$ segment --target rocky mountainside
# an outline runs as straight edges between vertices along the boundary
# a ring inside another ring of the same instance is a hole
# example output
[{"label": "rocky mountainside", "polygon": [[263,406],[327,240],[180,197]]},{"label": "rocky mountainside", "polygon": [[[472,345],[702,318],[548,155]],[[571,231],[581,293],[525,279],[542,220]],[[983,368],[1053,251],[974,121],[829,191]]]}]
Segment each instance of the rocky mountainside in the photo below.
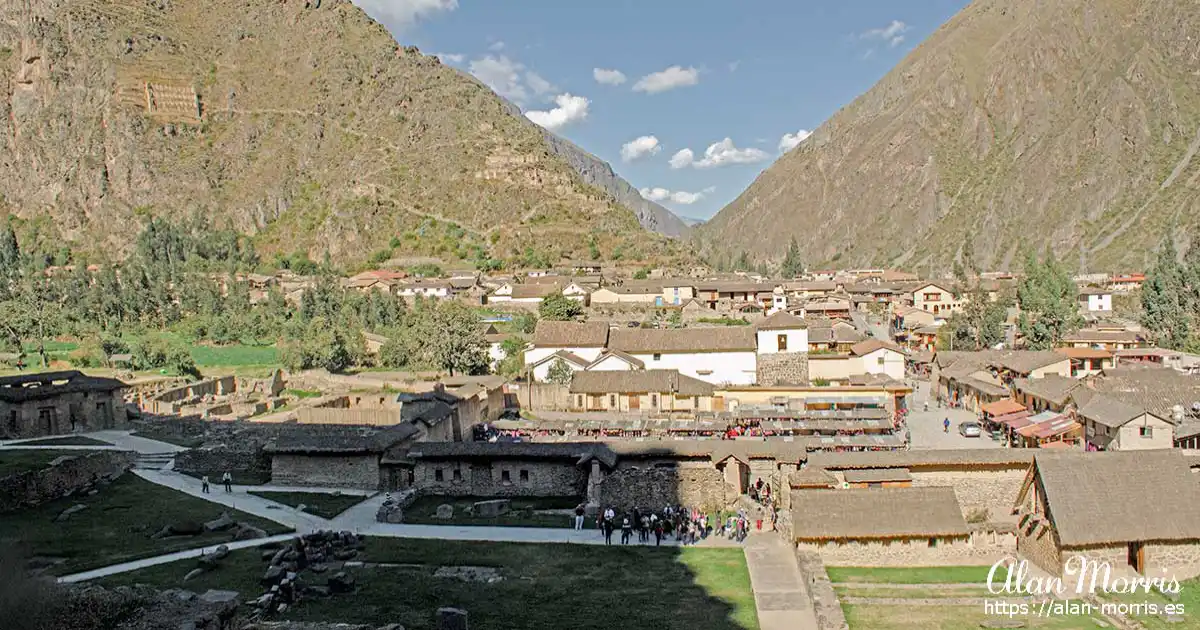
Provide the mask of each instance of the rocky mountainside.
[{"label": "rocky mountainside", "polygon": [[796,237],[810,264],[895,265],[920,270],[946,270],[970,243],[976,263],[987,268],[1014,267],[1019,247],[1050,248],[1083,270],[1104,271],[1141,268],[1166,233],[1184,234],[1200,222],[1200,4],[1195,0],[976,0],[925,41],[874,87],[833,116],[806,141],[760,175],[746,191],[697,232],[707,248],[727,256],[745,250],[762,257],[781,258],[790,237]]},{"label": "rocky mountainside", "polygon": [[[230,226],[253,235],[263,251],[329,253],[335,260],[356,261],[391,242],[399,254],[460,252],[466,242],[498,258],[518,256],[532,247],[549,256],[589,257],[594,245],[605,256],[614,249],[651,257],[674,246],[641,228],[634,213],[601,189],[603,178],[578,174],[536,126],[477,81],[412,48],[400,47],[383,27],[345,0],[25,0],[0,4],[0,78],[6,88],[0,106],[6,124],[0,127],[0,210],[85,250],[120,255],[149,216],[205,214],[219,227]],[[432,223],[452,227],[433,243],[427,228]]]}]

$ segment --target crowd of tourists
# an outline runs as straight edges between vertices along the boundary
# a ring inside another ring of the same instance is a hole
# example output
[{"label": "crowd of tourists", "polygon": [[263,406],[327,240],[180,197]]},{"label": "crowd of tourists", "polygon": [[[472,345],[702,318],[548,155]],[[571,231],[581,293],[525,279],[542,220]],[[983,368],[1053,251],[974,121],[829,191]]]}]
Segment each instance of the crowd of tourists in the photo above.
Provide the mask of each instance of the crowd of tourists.
[{"label": "crowd of tourists", "polygon": [[[611,507],[601,510],[596,519],[596,524],[607,545],[613,544],[614,535],[618,534],[621,545],[649,543],[652,539],[656,546],[673,537],[676,542],[682,545],[692,545],[713,536],[726,538],[738,542],[743,542],[749,533],[752,522],[745,510],[722,515],[709,514],[695,508],[686,508],[682,506],[667,506],[660,510],[645,510],[637,508],[620,515]],[[581,519],[576,519],[577,528],[581,528]],[[762,528],[762,521],[757,521],[756,526]]]}]

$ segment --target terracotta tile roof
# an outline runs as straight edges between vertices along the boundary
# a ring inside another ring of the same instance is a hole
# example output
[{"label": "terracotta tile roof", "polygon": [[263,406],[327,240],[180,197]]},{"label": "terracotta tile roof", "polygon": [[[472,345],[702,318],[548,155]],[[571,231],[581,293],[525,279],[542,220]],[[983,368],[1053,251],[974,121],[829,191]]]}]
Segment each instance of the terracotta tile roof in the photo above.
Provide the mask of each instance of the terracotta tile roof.
[{"label": "terracotta tile roof", "polygon": [[792,511],[793,536],[798,540],[811,540],[956,537],[969,535],[970,531],[964,519],[953,489],[949,487],[914,487],[908,488],[853,489],[849,490],[793,490],[790,503],[797,508]]},{"label": "terracotta tile roof", "polygon": [[757,349],[755,333],[753,329],[744,326],[735,327],[692,329],[614,329],[609,336],[609,348],[635,354],[660,353],[737,352],[751,352]]},{"label": "terracotta tile roof", "polygon": [[865,340],[855,344],[850,349],[851,354],[859,356],[865,355],[880,349],[888,349],[905,355],[905,351],[899,346],[893,343],[873,338],[869,338]]},{"label": "terracotta tile roof", "polygon": [[808,322],[803,319],[789,313],[781,310],[758,322],[754,327],[758,330],[780,330],[803,329],[808,328]]},{"label": "terracotta tile roof", "polygon": [[686,396],[713,396],[715,386],[704,381],[680,374],[677,370],[653,369],[651,370],[608,370],[576,372],[573,377],[569,389],[571,393],[603,394],[616,393],[670,393]]},{"label": "terracotta tile roof", "polygon": [[1089,348],[1059,348],[1054,351],[1073,359],[1113,359],[1114,353],[1108,350]]},{"label": "terracotta tile roof", "polygon": [[609,325],[604,322],[579,322],[540,320],[537,324],[533,338],[534,345],[540,347],[604,347],[609,341]]},{"label": "terracotta tile roof", "polygon": [[1023,404],[1011,399],[1000,400],[982,405],[982,411],[994,417],[1002,416],[1008,414],[1027,411]]}]

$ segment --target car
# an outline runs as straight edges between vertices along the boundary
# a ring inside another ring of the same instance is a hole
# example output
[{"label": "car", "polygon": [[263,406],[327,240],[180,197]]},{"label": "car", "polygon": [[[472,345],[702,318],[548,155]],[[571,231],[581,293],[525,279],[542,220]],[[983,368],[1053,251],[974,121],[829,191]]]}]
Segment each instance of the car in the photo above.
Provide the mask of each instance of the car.
[{"label": "car", "polygon": [[964,437],[972,437],[976,438],[980,437],[982,432],[980,424],[978,422],[970,421],[965,421],[959,424],[959,433]]}]

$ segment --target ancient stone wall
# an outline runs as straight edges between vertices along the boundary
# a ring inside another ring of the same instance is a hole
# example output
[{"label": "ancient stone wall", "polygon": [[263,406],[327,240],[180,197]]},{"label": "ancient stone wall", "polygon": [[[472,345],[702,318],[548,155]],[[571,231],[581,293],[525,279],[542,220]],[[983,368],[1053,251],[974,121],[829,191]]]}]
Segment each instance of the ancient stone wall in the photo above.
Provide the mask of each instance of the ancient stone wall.
[{"label": "ancient stone wall", "polygon": [[464,461],[419,461],[414,469],[414,485],[427,495],[448,496],[505,497],[527,496],[538,497],[553,497],[584,496],[587,489],[588,470],[572,461],[550,462],[531,460],[513,460],[506,459],[490,462]]},{"label": "ancient stone wall", "polygon": [[1031,562],[1052,575],[1059,575],[1061,571],[1061,559],[1053,531],[1048,526],[1031,522],[1022,525],[1017,542],[1017,551]]},{"label": "ancient stone wall", "polygon": [[75,432],[114,429],[123,429],[127,427],[127,410],[119,391],[85,391],[62,393],[47,399],[36,399],[18,403],[0,402],[0,439],[15,439],[67,434]]},{"label": "ancient stone wall", "polygon": [[170,414],[177,413],[180,407],[186,404],[199,401],[206,396],[228,395],[237,391],[237,378],[233,375],[224,377],[204,380],[174,388],[168,389],[148,399],[144,399],[138,404],[141,408],[152,413],[163,414]]},{"label": "ancient stone wall", "polygon": [[[817,552],[826,565],[841,566],[931,566],[990,565],[1012,552],[999,545],[974,545],[969,536],[957,539],[939,538],[902,539],[860,542],[799,543],[797,547],[802,552]],[[931,539],[936,542],[930,547]]]},{"label": "ancient stone wall", "polygon": [[619,510],[637,507],[659,507],[669,505],[680,505],[714,510],[724,508],[738,497],[737,489],[727,484],[723,474],[709,464],[682,462],[673,467],[639,466],[621,466],[607,475],[598,487],[600,504],[605,507],[611,506]]},{"label": "ancient stone wall", "polygon": [[780,384],[807,384],[809,377],[809,360],[807,352],[791,352],[784,353],[758,354],[757,359],[757,384],[761,386],[770,386]]},{"label": "ancient stone wall", "polygon": [[174,470],[195,475],[229,472],[234,473],[265,473],[271,470],[271,458],[261,448],[232,446],[219,445],[219,446],[195,448],[180,452],[175,457]]},{"label": "ancient stone wall", "polygon": [[1012,512],[1019,491],[1027,472],[1027,466],[984,470],[948,471],[912,471],[913,487],[949,486],[954,488],[956,498],[966,516],[986,509],[989,515],[983,520],[1002,521],[1013,521]]},{"label": "ancient stone wall", "polygon": [[346,455],[297,454],[274,454],[271,459],[272,484],[279,485],[345,487],[352,488],[377,489],[381,483],[378,454]]},{"label": "ancient stone wall", "polygon": [[[1071,560],[1077,557],[1081,557],[1097,563],[1107,562],[1115,575],[1124,567],[1128,567],[1128,546],[1124,544],[1117,544],[1113,545],[1100,545],[1084,547],[1064,547],[1058,553],[1057,557],[1060,563],[1057,572],[1052,569],[1048,570],[1051,575],[1064,576],[1069,564],[1072,571],[1078,571],[1078,560]],[[1054,537],[1050,534],[1043,538],[1053,541]],[[1149,550],[1147,550],[1146,558],[1149,565],[1150,559]],[[1038,565],[1043,566],[1036,559],[1031,557]]]},{"label": "ancient stone wall", "polygon": [[[1145,555],[1148,574],[1152,575],[1161,570],[1165,570],[1168,575],[1173,574],[1180,580],[1188,579],[1193,576],[1200,565],[1200,541],[1188,541],[1186,542],[1159,542],[1146,544]],[[1185,576],[1184,571],[1189,571]]]},{"label": "ancient stone wall", "polygon": [[77,491],[104,479],[114,479],[132,467],[136,454],[130,451],[105,450],[91,452],[81,451],[79,455],[70,455],[60,458],[44,469],[19,473],[0,478],[0,512],[11,511],[43,503]]},{"label": "ancient stone wall", "polygon": [[801,576],[809,585],[810,593],[813,601],[814,611],[817,623],[817,630],[848,630],[848,625],[839,600],[821,558],[819,554],[809,551],[801,551],[797,550],[796,554]]}]

